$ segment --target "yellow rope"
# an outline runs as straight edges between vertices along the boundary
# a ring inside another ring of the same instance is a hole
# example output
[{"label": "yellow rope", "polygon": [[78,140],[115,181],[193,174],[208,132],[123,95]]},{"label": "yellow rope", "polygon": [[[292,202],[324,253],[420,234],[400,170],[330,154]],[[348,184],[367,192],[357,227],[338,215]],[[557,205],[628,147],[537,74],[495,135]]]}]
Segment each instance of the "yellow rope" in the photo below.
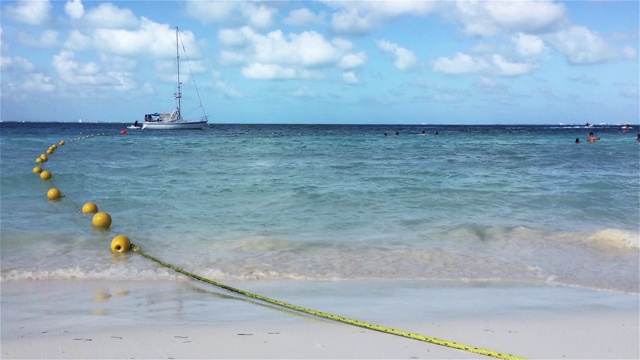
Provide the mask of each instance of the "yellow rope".
[{"label": "yellow rope", "polygon": [[209,284],[247,297],[256,299],[290,309],[320,317],[368,329],[413,339],[447,347],[487,356],[500,359],[510,360],[523,359],[523,358],[508,354],[481,348],[474,347],[458,343],[395,329],[369,323],[336,315],[299,306],[270,298],[235,288],[197,275],[180,268],[167,263],[144,252],[137,246],[132,244],[131,249],[143,256],[161,265],[192,278]]}]

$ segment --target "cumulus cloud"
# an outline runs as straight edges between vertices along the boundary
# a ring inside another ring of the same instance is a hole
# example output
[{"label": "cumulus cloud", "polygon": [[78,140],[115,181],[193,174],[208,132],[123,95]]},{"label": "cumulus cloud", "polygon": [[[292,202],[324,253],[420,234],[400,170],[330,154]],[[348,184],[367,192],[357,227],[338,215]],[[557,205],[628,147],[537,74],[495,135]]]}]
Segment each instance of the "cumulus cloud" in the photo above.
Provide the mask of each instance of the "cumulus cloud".
[{"label": "cumulus cloud", "polygon": [[92,37],[82,34],[79,30],[75,29],[70,31],[69,35],[65,41],[63,45],[65,49],[77,51],[84,50],[90,48],[92,44]]},{"label": "cumulus cloud", "polygon": [[7,5],[4,10],[8,17],[17,22],[33,25],[43,25],[49,18],[50,13],[52,9],[52,6],[49,0],[34,1],[30,0],[20,0],[14,5]]},{"label": "cumulus cloud", "polygon": [[552,31],[562,24],[566,19],[566,11],[564,5],[545,0],[538,1],[523,0],[525,1],[461,1],[454,3],[447,3],[450,7],[443,12],[444,16],[460,23],[463,31],[469,35],[492,36],[502,32],[544,33]]},{"label": "cumulus cloud", "polygon": [[107,86],[118,91],[125,91],[132,90],[137,86],[131,74],[117,71],[110,71],[104,72],[97,63],[93,62],[82,63],[76,60],[74,52],[67,50],[63,50],[53,57],[53,66],[62,81],[68,85],[79,86]]},{"label": "cumulus cloud", "polygon": [[338,64],[339,67],[343,69],[352,69],[361,67],[366,61],[368,56],[363,52],[352,54],[348,54],[342,57]]},{"label": "cumulus cloud", "polygon": [[[166,25],[153,22],[143,17],[141,21],[140,27],[133,30],[119,29],[98,29],[94,32],[93,37],[94,44],[100,51],[118,55],[141,55],[153,57],[167,58],[175,54],[175,29],[170,28]],[[180,38],[188,51],[188,55],[192,58],[200,56],[199,48],[197,46],[193,33],[186,31],[180,31]]]},{"label": "cumulus cloud", "polygon": [[361,82],[360,81],[356,73],[351,71],[347,71],[349,72],[344,72],[342,75],[343,81],[348,84],[351,85],[359,84]]},{"label": "cumulus cloud", "polygon": [[65,11],[68,16],[73,19],[77,19],[81,18],[84,14],[84,7],[81,0],[69,0],[65,5]]},{"label": "cumulus cloud", "polygon": [[22,80],[21,85],[21,90],[27,92],[52,92],[56,89],[56,85],[54,84],[53,79],[49,76],[45,75],[41,73],[30,73]]},{"label": "cumulus cloud", "polygon": [[524,75],[529,73],[538,67],[536,65],[528,63],[516,62],[511,62],[505,59],[501,55],[494,54],[492,57],[492,68],[489,70],[496,75],[502,76],[506,76],[511,77]]},{"label": "cumulus cloud", "polygon": [[0,57],[0,70],[7,72],[15,71],[26,72],[30,72],[34,69],[34,65],[28,60],[19,56],[14,57]]},{"label": "cumulus cloud", "polygon": [[571,64],[577,65],[603,63],[614,58],[618,55],[614,49],[598,34],[582,26],[573,26],[558,32],[550,37],[550,42],[555,46],[558,51],[564,55]]},{"label": "cumulus cloud", "polygon": [[89,10],[86,14],[83,20],[89,25],[96,28],[119,29],[133,29],[138,27],[139,23],[137,18],[131,10],[120,8],[111,3],[102,3],[97,7]]},{"label": "cumulus cloud", "polygon": [[533,35],[529,35],[521,33],[517,33],[511,37],[512,42],[515,44],[517,53],[522,56],[538,56],[544,54],[547,50],[544,41],[540,37]]},{"label": "cumulus cloud", "polygon": [[351,52],[353,45],[348,40],[340,39],[326,40],[324,36],[314,31],[307,31],[285,35],[282,31],[278,30],[263,34],[257,32],[247,26],[233,30],[227,29],[219,32],[219,37],[224,45],[229,45],[231,49],[223,49],[220,54],[220,60],[223,65],[244,65],[242,73],[245,77],[253,79],[283,79],[306,78],[321,78],[325,77],[318,71],[321,69],[338,66],[344,69],[352,69],[360,66],[366,61],[366,56],[363,52],[355,53]]},{"label": "cumulus cloud", "polygon": [[414,53],[396,44],[386,40],[380,40],[376,42],[377,46],[383,51],[392,55],[395,67],[402,71],[411,69],[415,67],[418,62],[416,57]]},{"label": "cumulus cloud", "polygon": [[503,2],[489,1],[481,3],[486,7],[488,13],[495,23],[501,28],[513,31],[521,31],[531,33],[536,33],[547,32],[553,29],[565,20],[565,9],[564,5],[544,0],[541,1],[536,0],[532,1],[513,1]]},{"label": "cumulus cloud", "polygon": [[456,75],[476,73],[483,73],[508,77],[519,76],[527,74],[533,71],[537,68],[536,64],[512,62],[497,54],[490,56],[478,56],[474,57],[470,55],[462,53],[457,53],[455,57],[451,58],[443,57],[437,59],[433,64],[433,71]]},{"label": "cumulus cloud", "polygon": [[37,92],[37,93],[54,91],[56,87],[51,77],[36,70],[35,65],[27,59],[19,56],[13,57],[0,57],[0,70],[3,74],[3,90],[0,96],[4,97],[21,98],[28,96],[27,93]]},{"label": "cumulus cloud", "polygon": [[330,1],[325,4],[337,10],[332,16],[332,28],[335,32],[356,35],[360,35],[365,34],[402,15],[423,16],[433,11],[438,3],[434,1]]},{"label": "cumulus cloud", "polygon": [[246,78],[263,80],[268,79],[291,79],[296,78],[301,76],[295,69],[289,68],[274,64],[270,64],[252,63],[242,69],[242,73]]},{"label": "cumulus cloud", "polygon": [[238,24],[246,24],[255,28],[266,28],[272,25],[274,15],[278,12],[273,8],[267,6],[263,3],[236,1],[204,1],[192,0],[186,2],[186,11],[191,16],[206,24],[213,23]]},{"label": "cumulus cloud", "polygon": [[306,8],[299,8],[291,11],[288,15],[283,21],[286,25],[298,26],[319,25],[323,23],[325,17],[324,13],[316,14]]},{"label": "cumulus cloud", "polygon": [[33,48],[49,48],[57,45],[58,39],[58,33],[53,30],[45,30],[38,36],[40,37],[35,37],[31,34],[26,32],[19,32],[17,35],[17,39],[19,43],[25,46]]},{"label": "cumulus cloud", "polygon": [[433,64],[433,71],[449,74],[459,74],[476,73],[488,68],[488,64],[482,59],[473,57],[467,54],[461,53],[457,53],[454,58],[441,57],[435,60]]}]

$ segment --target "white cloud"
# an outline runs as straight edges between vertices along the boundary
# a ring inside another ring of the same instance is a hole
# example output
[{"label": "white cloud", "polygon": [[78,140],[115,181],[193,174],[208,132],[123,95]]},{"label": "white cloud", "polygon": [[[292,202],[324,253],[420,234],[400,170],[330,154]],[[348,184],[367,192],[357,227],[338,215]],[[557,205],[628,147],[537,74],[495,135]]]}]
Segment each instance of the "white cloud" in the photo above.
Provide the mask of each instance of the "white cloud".
[{"label": "white cloud", "polygon": [[221,65],[226,66],[241,65],[247,62],[248,58],[244,53],[232,51],[222,50],[219,55],[219,61]]},{"label": "white cloud", "polygon": [[602,63],[612,59],[618,56],[615,49],[609,46],[605,40],[598,34],[593,32],[582,26],[574,26],[558,32],[550,37],[550,42],[555,46],[557,50],[565,56],[571,64],[579,65],[584,64],[589,64]]},{"label": "white cloud", "polygon": [[433,66],[433,71],[451,74],[457,74],[476,73],[488,68],[488,64],[482,58],[474,58],[467,54],[461,53],[457,53],[454,58],[441,57],[434,61]]},{"label": "white cloud", "polygon": [[16,5],[7,5],[4,11],[5,11],[8,16],[15,21],[31,25],[43,25],[49,18],[50,13],[52,9],[52,6],[49,0],[41,0],[37,1],[27,0],[19,0]]},{"label": "white cloud", "polygon": [[73,19],[78,19],[80,18],[85,14],[84,7],[81,0],[70,0],[66,2],[65,7],[65,11],[69,17]]},{"label": "white cloud", "polygon": [[138,27],[139,23],[137,18],[131,10],[120,8],[110,3],[101,3],[98,7],[90,9],[86,14],[83,20],[87,22],[91,26],[95,28],[108,29],[133,29]]},{"label": "white cloud", "polygon": [[0,57],[0,70],[7,72],[15,71],[24,72],[30,72],[34,69],[34,65],[28,60],[19,56],[14,57]]},{"label": "white cloud", "polygon": [[415,67],[418,62],[416,57],[414,53],[396,44],[386,40],[380,40],[376,42],[377,46],[383,51],[392,55],[395,67],[402,71],[411,69]]},{"label": "white cloud", "polygon": [[356,73],[351,71],[347,72],[344,72],[342,75],[343,81],[348,84],[351,85],[355,85],[360,83],[360,81]]},{"label": "white cloud", "polygon": [[253,63],[248,66],[243,68],[242,71],[243,76],[250,79],[266,80],[275,79],[292,79],[298,77],[297,71],[292,68],[287,68],[277,65],[273,64],[269,64]]},{"label": "white cloud", "polygon": [[375,28],[379,27],[395,18],[403,15],[422,16],[432,12],[438,3],[434,1],[327,1],[327,5],[338,10],[332,15],[332,24],[333,30],[339,33],[356,34],[365,34]]},{"label": "white cloud", "polygon": [[538,56],[544,54],[547,50],[543,40],[539,37],[534,35],[529,35],[521,33],[518,33],[510,38],[515,45],[517,53],[522,56]]},{"label": "white cloud", "polygon": [[237,47],[246,45],[248,39],[243,32],[233,29],[222,29],[218,31],[218,38],[220,41],[222,46]]},{"label": "white cloud", "polygon": [[104,86],[119,91],[126,91],[136,89],[136,84],[130,73],[115,71],[102,71],[99,65],[93,62],[81,63],[75,59],[75,54],[71,51],[63,50],[53,57],[53,66],[62,81],[71,86]]},{"label": "white cloud", "polygon": [[450,58],[442,57],[436,60],[433,64],[433,71],[457,75],[463,74],[482,73],[508,77],[525,75],[536,69],[536,65],[528,63],[523,63],[511,62],[503,58],[501,55],[495,54],[489,57],[481,56],[473,57],[467,54],[461,53],[457,53],[454,58]]},{"label": "white cloud", "polygon": [[[305,66],[322,66],[336,61],[340,57],[339,50],[325,40],[321,34],[311,31],[312,32],[306,31],[299,34],[290,34],[291,43],[282,43],[282,38],[275,40],[280,44],[289,46],[288,54],[298,58],[295,62],[299,62]],[[272,53],[274,49],[267,50]]]},{"label": "white cloud", "polygon": [[342,57],[339,62],[338,66],[343,69],[352,69],[361,67],[366,61],[367,57],[364,52],[360,52],[356,54],[348,54]]},{"label": "white cloud", "polygon": [[283,21],[286,24],[294,26],[298,26],[319,25],[323,23],[325,15],[323,13],[319,14],[316,14],[306,8],[299,8],[291,11],[288,15]]},{"label": "white cloud", "polygon": [[52,78],[41,73],[30,73],[22,80],[20,86],[22,91],[29,92],[52,92],[56,89],[56,85],[53,82]]},{"label": "white cloud", "polygon": [[[171,29],[166,25],[153,22],[143,17],[141,21],[140,27],[134,30],[116,29],[98,29],[94,32],[93,37],[94,45],[99,51],[118,55],[141,55],[149,57],[153,57],[168,58],[175,55],[176,44],[175,43],[175,29]],[[193,33],[186,31],[180,31],[180,37],[188,53],[191,60],[200,56],[200,52],[195,41]]]},{"label": "white cloud", "polygon": [[19,32],[17,35],[18,42],[25,46],[35,48],[49,48],[57,45],[58,39],[58,33],[53,30],[45,30],[37,38],[28,33],[24,32]]},{"label": "white cloud", "polygon": [[64,43],[64,48],[67,49],[77,51],[84,50],[90,48],[92,44],[92,37],[83,35],[79,30],[75,29],[71,30],[67,39]]},{"label": "white cloud", "polygon": [[510,62],[504,59],[502,56],[496,54],[492,56],[492,61],[493,67],[491,71],[497,75],[502,76],[519,76],[527,74],[533,71],[537,66],[527,63],[522,63]]},{"label": "white cloud", "polygon": [[497,25],[504,29],[520,31],[532,33],[546,32],[553,29],[561,22],[565,20],[565,8],[563,4],[559,4],[549,0],[535,0],[531,1],[508,1],[504,2],[492,1],[483,2],[491,17]]},{"label": "white cloud", "polygon": [[223,49],[220,53],[220,62],[224,65],[245,65],[242,71],[244,76],[253,79],[267,79],[324,78],[317,70],[339,65],[344,69],[351,69],[361,66],[367,58],[363,52],[353,54],[351,50],[353,46],[351,42],[340,38],[329,41],[320,34],[314,31],[305,31],[301,33],[293,33],[286,35],[280,30],[272,31],[266,34],[259,34],[247,26],[234,30],[227,29],[219,34],[225,44],[230,44],[233,49]]},{"label": "white cloud", "polygon": [[554,30],[566,20],[564,5],[555,3],[549,0],[526,0],[522,1],[462,1],[444,4],[450,6],[443,14],[447,18],[451,18],[461,24],[463,31],[469,35],[492,36],[502,32],[544,33]]},{"label": "white cloud", "polygon": [[186,2],[186,11],[191,16],[206,24],[215,23],[246,24],[255,28],[266,28],[271,26],[274,17],[277,12],[274,8],[266,6],[262,3],[238,1],[205,1],[191,0]]}]

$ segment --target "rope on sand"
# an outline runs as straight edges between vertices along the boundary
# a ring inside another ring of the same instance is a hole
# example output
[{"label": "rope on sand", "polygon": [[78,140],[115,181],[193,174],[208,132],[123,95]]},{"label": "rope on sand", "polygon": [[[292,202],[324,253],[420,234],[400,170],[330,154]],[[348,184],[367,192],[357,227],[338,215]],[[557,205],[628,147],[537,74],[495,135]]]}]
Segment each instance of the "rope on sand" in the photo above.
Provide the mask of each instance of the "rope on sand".
[{"label": "rope on sand", "polygon": [[517,356],[462,344],[454,342],[413,333],[365,322],[332,314],[311,309],[288,303],[239,289],[208,279],[165,262],[146,253],[134,244],[131,244],[131,250],[163,266],[189,277],[231,292],[279,306],[315,316],[340,322],[372,330],[404,337],[456,349],[500,359],[511,360],[524,359]]}]

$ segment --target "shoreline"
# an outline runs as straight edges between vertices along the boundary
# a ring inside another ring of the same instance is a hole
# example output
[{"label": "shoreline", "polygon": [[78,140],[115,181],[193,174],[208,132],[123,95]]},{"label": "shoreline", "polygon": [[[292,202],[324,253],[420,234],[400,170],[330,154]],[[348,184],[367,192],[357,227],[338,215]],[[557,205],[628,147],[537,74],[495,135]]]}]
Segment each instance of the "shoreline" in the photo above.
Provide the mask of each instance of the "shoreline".
[{"label": "shoreline", "polygon": [[[39,282],[2,282],[2,358],[369,358],[489,358],[484,356],[323,319],[241,297],[192,281],[164,282],[107,281],[83,280]],[[237,287],[298,305],[426,336],[528,358],[639,358],[638,295],[634,295],[548,286],[446,286],[413,282],[395,282],[364,281],[356,282],[243,282]]]}]

